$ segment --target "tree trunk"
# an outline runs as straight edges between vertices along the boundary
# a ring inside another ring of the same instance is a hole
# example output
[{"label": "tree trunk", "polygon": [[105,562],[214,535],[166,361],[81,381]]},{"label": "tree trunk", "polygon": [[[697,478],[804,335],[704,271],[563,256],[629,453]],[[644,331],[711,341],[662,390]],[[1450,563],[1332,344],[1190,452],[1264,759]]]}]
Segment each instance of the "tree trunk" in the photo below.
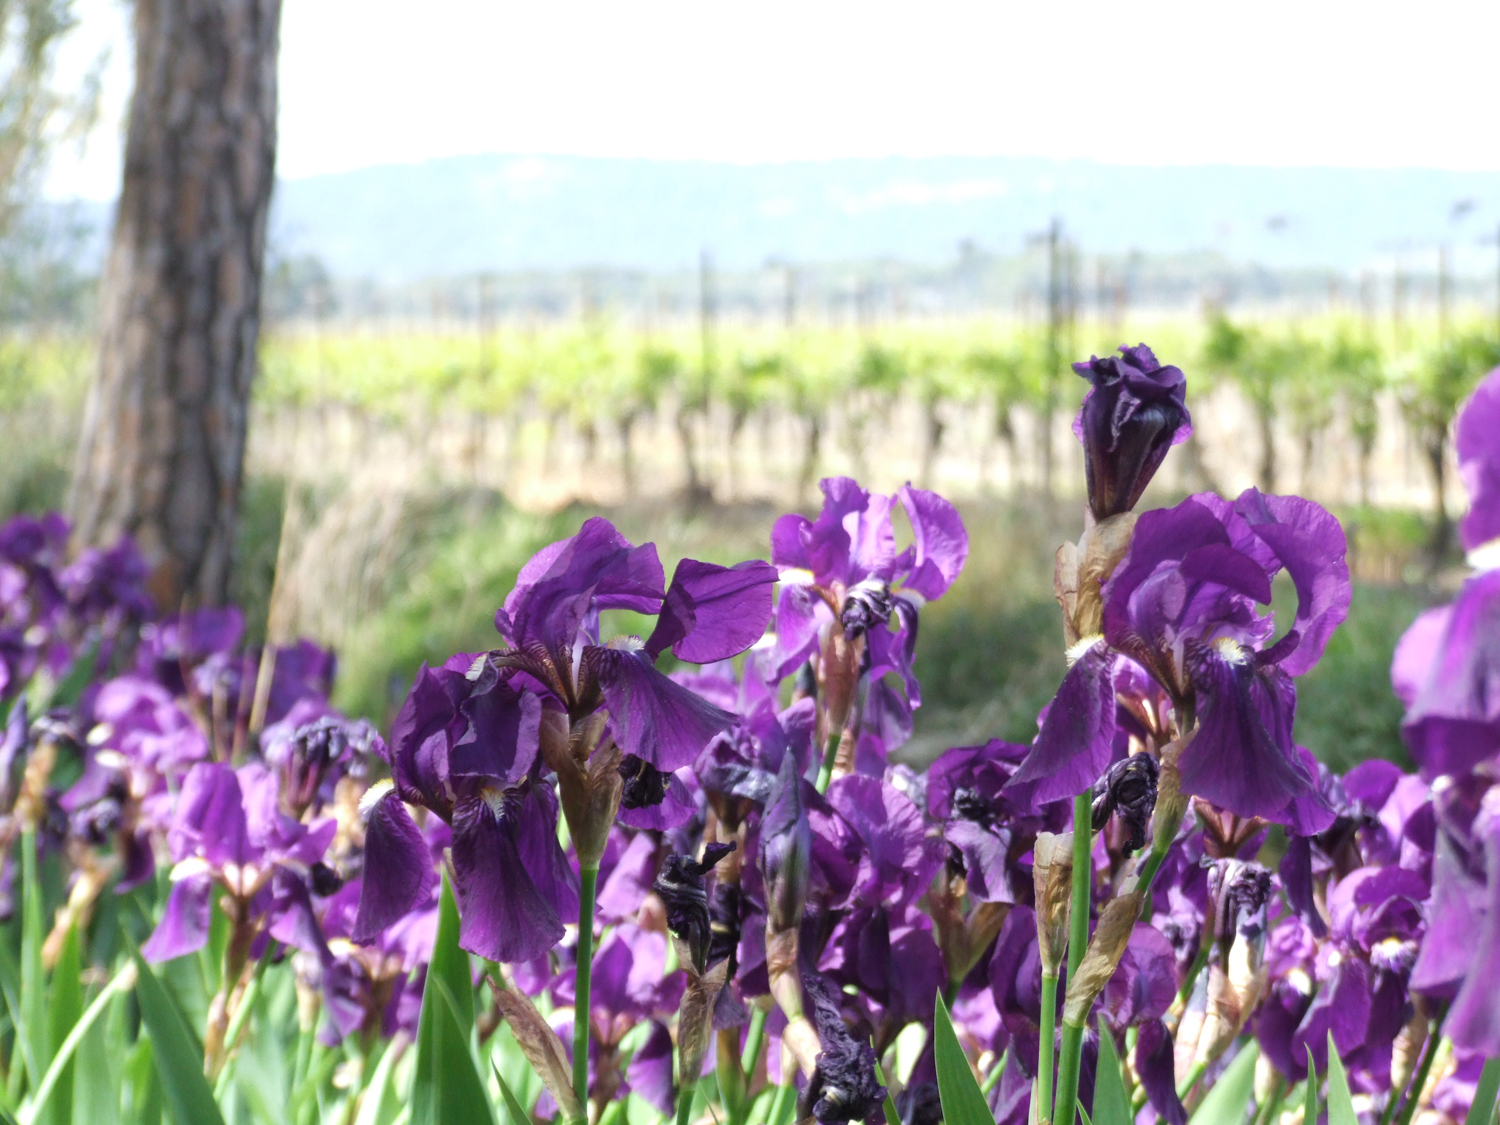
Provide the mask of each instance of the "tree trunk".
[{"label": "tree trunk", "polygon": [[79,545],[101,544],[132,534],[152,566],[152,590],[164,611],[183,603],[218,604],[226,597],[233,554],[252,378],[256,369],[263,253],[274,171],[279,0],[135,0],[136,82],[129,121],[122,192],[101,290],[100,366],[88,396],[70,503]]}]

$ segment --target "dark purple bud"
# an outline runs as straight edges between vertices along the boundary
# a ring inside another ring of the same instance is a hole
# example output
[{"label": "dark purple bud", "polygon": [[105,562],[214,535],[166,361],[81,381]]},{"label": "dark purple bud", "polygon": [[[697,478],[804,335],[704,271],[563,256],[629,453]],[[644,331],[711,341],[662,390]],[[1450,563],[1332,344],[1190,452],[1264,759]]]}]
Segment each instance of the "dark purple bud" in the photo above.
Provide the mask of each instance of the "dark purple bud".
[{"label": "dark purple bud", "polygon": [[688,945],[694,967],[700,977],[708,967],[712,933],[704,876],[722,859],[735,849],[735,843],[705,845],[702,863],[682,855],[668,855],[652,887],[666,906],[668,929]]},{"label": "dark purple bud", "polygon": [[620,808],[631,810],[658,806],[664,801],[672,776],[671,772],[658,770],[643,759],[634,755],[625,755],[621,760],[618,770],[623,780],[623,787]]},{"label": "dark purple bud", "polygon": [[741,938],[741,917],[743,894],[737,883],[717,882],[709,906],[711,938],[707,963],[711,965],[726,959],[730,960],[729,977],[733,977],[737,969],[736,959],[738,946]]},{"label": "dark purple bud", "polygon": [[896,1109],[901,1125],[939,1125],[943,1118],[939,1089],[935,1082],[924,1082],[907,1087],[896,1099]]},{"label": "dark purple bud", "polygon": [[848,591],[841,610],[840,618],[847,639],[851,641],[866,634],[874,625],[887,623],[895,607],[888,583],[882,579],[873,577],[862,581]]},{"label": "dark purple bud", "polygon": [[878,1082],[875,1072],[876,1058],[871,1044],[855,1039],[843,1018],[836,990],[819,974],[805,971],[802,978],[804,990],[812,1005],[812,1017],[822,1048],[817,1056],[814,1074],[799,1098],[799,1121],[809,1115],[825,1125],[863,1120],[880,1111],[888,1090]]},{"label": "dark purple bud", "polygon": [[1092,384],[1073,427],[1084,447],[1089,506],[1096,520],[1102,520],[1131,510],[1163,461],[1169,448],[1191,434],[1191,421],[1185,402],[1186,379],[1180,368],[1161,365],[1146,344],[1119,348],[1121,356],[1093,357],[1087,362],[1073,364],[1074,370]]},{"label": "dark purple bud", "polygon": [[1213,935],[1223,946],[1232,943],[1237,933],[1251,939],[1259,936],[1266,930],[1266,910],[1272,888],[1272,873],[1258,863],[1247,863],[1234,860],[1218,860],[1210,867],[1208,875],[1209,897],[1213,920]]},{"label": "dark purple bud", "polygon": [[1130,834],[1125,849],[1126,855],[1145,847],[1147,831],[1157,798],[1158,762],[1149,754],[1142,752],[1113,764],[1093,787],[1092,822],[1094,832],[1102,829],[1111,815],[1118,815]]}]

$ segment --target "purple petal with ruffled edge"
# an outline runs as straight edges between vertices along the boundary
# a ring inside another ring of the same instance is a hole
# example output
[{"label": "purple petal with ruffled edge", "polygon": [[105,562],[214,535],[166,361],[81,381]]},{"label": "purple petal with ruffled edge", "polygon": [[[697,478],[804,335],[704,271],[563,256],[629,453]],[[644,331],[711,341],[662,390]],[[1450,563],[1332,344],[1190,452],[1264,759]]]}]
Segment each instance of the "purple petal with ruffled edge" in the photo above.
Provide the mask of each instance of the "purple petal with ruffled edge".
[{"label": "purple petal with ruffled edge", "polygon": [[1203,650],[1194,662],[1193,679],[1198,688],[1198,731],[1179,759],[1183,790],[1241,816],[1258,816],[1285,824],[1292,815],[1292,802],[1317,794],[1316,774],[1309,775],[1291,739],[1296,690],[1288,676],[1277,667],[1259,668],[1248,655],[1232,663],[1215,649]]},{"label": "purple petal with ruffled edge", "polygon": [[1474,937],[1484,925],[1485,887],[1471,876],[1447,834],[1439,835],[1433,863],[1432,898],[1428,908],[1428,927],[1409,982],[1414,992],[1450,995],[1463,979],[1474,959]]},{"label": "purple petal with ruffled edge", "polygon": [[424,664],[419,669],[411,687],[393,723],[388,744],[389,763],[396,790],[404,801],[447,813],[451,800],[449,793],[448,728],[457,721],[459,704],[467,696],[469,684],[462,675],[444,668],[431,668]]},{"label": "purple petal with ruffled edge", "polygon": [[733,727],[736,718],[656,670],[644,654],[617,649],[588,648],[584,657],[591,663],[603,692],[612,732],[623,753],[634,754],[661,771],[671,772],[690,764],[715,736]]},{"label": "purple petal with ruffled edge", "polygon": [[1427,681],[1441,650],[1442,639],[1447,630],[1452,612],[1452,605],[1444,605],[1425,611],[1418,616],[1402,635],[1395,648],[1391,668],[1391,680],[1393,692],[1407,708],[1411,707]]},{"label": "purple petal with ruffled edge", "polygon": [[598,911],[605,922],[615,922],[634,916],[650,890],[657,871],[657,844],[648,834],[642,833],[633,837],[611,871],[601,884],[597,900]]},{"label": "purple petal with ruffled edge", "polygon": [[1188,1120],[1186,1110],[1177,1094],[1174,1067],[1174,1043],[1170,1032],[1159,1018],[1142,1023],[1139,1029],[1134,1059],[1137,1072],[1151,1108],[1171,1125],[1185,1125]]},{"label": "purple petal with ruffled edge", "polygon": [[783,581],[778,599],[775,620],[775,647],[772,659],[776,677],[783,677],[799,667],[816,651],[820,630],[834,620],[832,609],[811,587]]},{"label": "purple petal with ruffled edge", "polygon": [[955,507],[948,501],[936,493],[906,484],[897,493],[908,517],[914,536],[912,569],[902,586],[919,594],[928,601],[937,600],[950,588],[962,572],[969,550],[969,540],[965,526]]},{"label": "purple petal with ruffled edge", "polygon": [[557,659],[570,655],[576,638],[593,612],[614,607],[652,615],[660,610],[664,594],[664,574],[653,543],[634,548],[607,519],[592,517],[573,538],[548,547],[522,571],[525,581],[517,584],[496,616],[496,628],[519,648],[540,644]]},{"label": "purple petal with ruffled edge", "polygon": [[1422,687],[1403,722],[1403,734],[1425,776],[1463,773],[1500,751],[1500,569],[1470,577],[1455,600],[1435,660]]},{"label": "purple petal with ruffled edge", "polygon": [[1466,550],[1473,550],[1500,537],[1500,433],[1500,367],[1496,367],[1484,378],[1459,413],[1455,425],[1454,442],[1461,476],[1470,499],[1470,508],[1459,523],[1460,538]]},{"label": "purple petal with ruffled edge", "polygon": [[1463,941],[1472,947],[1472,959],[1463,983],[1453,1001],[1442,1030],[1456,1045],[1476,1051],[1490,1057],[1500,1055],[1500,1004],[1496,1004],[1496,983],[1500,978],[1500,815],[1489,813],[1484,838],[1487,885],[1484,896],[1484,920],[1477,933],[1470,931],[1438,936],[1439,941]]},{"label": "purple petal with ruffled edge", "polygon": [[579,875],[558,841],[559,806],[557,796],[549,784],[533,784],[528,786],[517,813],[516,824],[517,850],[522,863],[541,895],[561,918],[576,918],[579,907]]},{"label": "purple petal with ruffled edge", "polygon": [[1289,674],[1301,675],[1316,665],[1336,627],[1347,617],[1352,589],[1346,558],[1347,540],[1338,520],[1316,503],[1296,496],[1265,495],[1250,487],[1235,501],[1234,510],[1248,522],[1253,533],[1274,550],[1278,561],[1292,579],[1298,594],[1298,609],[1292,628],[1299,636],[1295,649],[1280,662]]},{"label": "purple petal with ruffled edge", "polygon": [[173,885],[161,919],[150,937],[141,947],[141,954],[148,962],[158,963],[198,951],[206,945],[209,929],[213,883],[210,875],[202,874],[182,879]]},{"label": "purple petal with ruffled edge", "polygon": [[928,836],[921,812],[913,802],[892,785],[868,776],[848,775],[832,783],[826,795],[829,804],[855,830],[864,846],[861,854],[856,893],[873,904],[880,902],[892,907],[903,905],[923,893],[945,857],[939,839]]},{"label": "purple petal with ruffled edge", "polygon": [[772,610],[772,587],[778,576],[775,566],[753,559],[728,568],[691,559],[679,561],[654,630],[645,645],[645,652],[653,658],[669,646],[680,660],[701,664],[727,659],[744,651],[762,637]]},{"label": "purple petal with ruffled edge", "polygon": [[1087,650],[1066,673],[1027,757],[1006,788],[1015,794],[1029,787],[1031,801],[1038,805],[1072,796],[1091,787],[1110,765],[1115,755],[1116,705],[1112,672],[1113,656],[1102,642]]},{"label": "purple petal with ruffled edge", "polygon": [[515,785],[531,771],[540,745],[541,698],[506,679],[484,674],[459,709],[469,728],[449,748],[447,758],[449,776],[491,779],[502,788]]},{"label": "purple petal with ruffled edge", "polygon": [[868,633],[869,668],[867,674],[872,685],[890,671],[901,677],[910,708],[921,706],[920,684],[915,674],[915,650],[919,626],[918,607],[904,597],[898,595],[892,599],[893,611],[889,622],[874,625]]},{"label": "purple petal with ruffled edge", "polygon": [[235,770],[222,763],[200,763],[192,768],[183,782],[175,818],[168,835],[169,851],[175,861],[199,851],[210,864],[217,866],[226,863],[244,864],[252,858],[242,792]]},{"label": "purple petal with ruffled edge", "polygon": [[362,944],[376,941],[384,930],[429,900],[437,879],[428,845],[398,795],[392,791],[377,799],[369,810],[366,826],[363,876],[361,882],[359,903],[351,934],[351,939]]},{"label": "purple petal with ruffled edge", "polygon": [[1137,922],[1116,972],[1107,983],[1103,998],[1110,1023],[1116,1031],[1159,1019],[1173,1003],[1178,989],[1175,952],[1171,942],[1153,926]]},{"label": "purple petal with ruffled edge", "polygon": [[460,946],[488,960],[503,962],[528,961],[543,955],[564,936],[564,927],[555,909],[538,889],[522,861],[516,844],[514,824],[502,822],[484,798],[465,798],[455,807],[452,851],[456,894],[461,917]]}]

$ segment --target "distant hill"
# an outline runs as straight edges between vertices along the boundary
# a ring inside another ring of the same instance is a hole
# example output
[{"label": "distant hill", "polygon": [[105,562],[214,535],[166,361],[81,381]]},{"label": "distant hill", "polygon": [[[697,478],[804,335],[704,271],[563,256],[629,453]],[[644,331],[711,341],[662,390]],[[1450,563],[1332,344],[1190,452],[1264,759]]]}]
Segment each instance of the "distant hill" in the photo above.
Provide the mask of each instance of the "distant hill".
[{"label": "distant hill", "polygon": [[[1057,215],[1086,253],[1214,251],[1229,259],[1279,267],[1326,267],[1350,272],[1403,251],[1416,263],[1441,240],[1457,244],[1459,270],[1489,273],[1500,206],[1500,172],[1204,166],[1157,168],[1029,158],[891,158],[748,165],[703,162],[482,154],[282,181],[273,213],[273,243],[283,254],[315,253],[335,275],[396,281],[481,270],[558,269],[595,266],[664,270],[688,268],[706,247],[722,267],[745,269],[777,257],[806,262],[891,258],[922,262],[951,261],[964,239],[996,253],[1013,252]],[[1474,200],[1473,208],[1454,218],[1455,203]]]}]

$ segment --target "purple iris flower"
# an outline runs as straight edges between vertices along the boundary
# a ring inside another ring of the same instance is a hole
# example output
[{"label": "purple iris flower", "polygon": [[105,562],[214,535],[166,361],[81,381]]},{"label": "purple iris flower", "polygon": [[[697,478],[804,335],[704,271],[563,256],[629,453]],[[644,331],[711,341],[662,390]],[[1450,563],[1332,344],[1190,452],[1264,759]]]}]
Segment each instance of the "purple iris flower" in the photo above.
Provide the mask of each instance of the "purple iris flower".
[{"label": "purple iris flower", "polygon": [[[956,509],[936,493],[903,485],[894,497],[866,492],[851,478],[827,478],[820,483],[826,500],[816,521],[794,513],[779,518],[772,531],[772,561],[779,570],[782,586],[776,612],[776,675],[785,675],[819,654],[818,677],[830,723],[842,724],[850,713],[857,681],[869,685],[862,723],[870,766],[883,765],[884,754],[900,745],[910,733],[911,709],[920,705],[920,689],[913,667],[919,609],[927,602],[939,599],[959,576],[968,554],[968,536]],[[913,544],[898,552],[892,518],[893,505],[899,500],[913,531]],[[888,671],[901,677],[905,694],[889,689],[881,679]],[[823,741],[839,730],[820,731]]]},{"label": "purple iris flower", "polygon": [[1029,795],[1006,789],[1028,751],[1024,746],[993,739],[984,745],[949,749],[934,762],[927,772],[926,797],[928,813],[943,823],[943,835],[950,847],[955,866],[961,865],[968,894],[983,902],[1011,903],[1030,902],[1031,884],[1030,868],[1021,864],[1041,830],[1062,831],[1066,810],[1060,805],[1037,807]]},{"label": "purple iris flower", "polygon": [[[521,569],[516,586],[494,617],[497,630],[511,647],[498,660],[521,673],[576,721],[602,707],[608,711],[611,734],[624,755],[638,757],[655,769],[670,772],[689,765],[712,738],[732,725],[733,717],[655,669],[656,659],[669,648],[679,660],[706,665],[739,654],[763,636],[770,613],[775,570],[763,562],[749,561],[728,568],[685,558],[679,563],[669,589],[663,590],[663,571],[653,544],[634,547],[605,519],[589,519],[576,536],[544,548]],[[598,614],[610,608],[657,615],[656,626],[644,642],[625,636],[601,643]]]},{"label": "purple iris flower", "polygon": [[1500,459],[1500,443],[1495,439],[1500,430],[1500,367],[1496,367],[1482,380],[1457,417],[1454,435],[1460,473],[1470,497],[1470,508],[1460,523],[1460,537],[1466,550],[1476,553],[1483,552],[1476,565],[1495,565],[1486,561],[1484,555],[1500,546]]},{"label": "purple iris flower", "polygon": [[1072,364],[1075,371],[1091,383],[1073,427],[1084,448],[1090,510],[1097,521],[1132,510],[1172,446],[1187,440],[1193,431],[1186,403],[1186,378],[1178,367],[1161,365],[1150,348],[1142,344],[1135,347],[1121,346],[1119,356],[1093,357],[1087,362]]},{"label": "purple iris flower", "polygon": [[405,805],[425,807],[451,826],[455,889],[462,920],[460,939],[465,948],[494,961],[526,961],[541,955],[563,936],[562,918],[577,912],[578,879],[556,840],[557,801],[551,787],[540,780],[539,746],[542,699],[502,676],[490,661],[459,654],[438,669],[423,667],[393,725],[387,754],[393,782],[370,789],[362,803],[367,819],[362,895],[352,934],[355,941],[368,941],[428,897],[436,877],[428,847]]},{"label": "purple iris flower", "polygon": [[271,937],[309,952],[327,953],[312,912],[316,866],[321,865],[338,827],[332,817],[307,826],[284,815],[278,808],[277,778],[255,762],[236,770],[222,763],[200,763],[188,773],[177,801],[177,810],[167,837],[173,884],[161,921],[141,951],[151,961],[163,961],[197,951],[208,941],[210,899],[216,886],[233,906],[231,924],[246,953]]},{"label": "purple iris flower", "polygon": [[1443,1030],[1457,1045],[1490,1055],[1500,1054],[1500,1007],[1494,1003],[1494,983],[1500,976],[1500,787],[1488,787],[1480,795],[1449,783],[1438,793],[1440,831],[1433,871],[1432,899],[1427,909],[1427,932],[1410,979],[1412,990],[1452,1000]]},{"label": "purple iris flower", "polygon": [[[1104,637],[1092,640],[1070,668],[1027,760],[1012,784],[1037,781],[1037,799],[1051,799],[1093,783],[1116,754],[1115,668],[1108,649],[1125,654],[1151,674],[1171,698],[1180,730],[1196,728],[1179,759],[1183,789],[1237,815],[1278,821],[1303,834],[1326,827],[1333,815],[1319,792],[1313,760],[1291,738],[1296,693],[1292,677],[1312,669],[1348,608],[1351,591],[1342,528],[1322,507],[1297,497],[1266,496],[1250,488],[1232,504],[1212,494],[1199,494],[1170,509],[1147,512],[1137,521],[1130,549],[1104,586]],[[1288,633],[1271,644],[1275,621],[1256,607],[1271,601],[1271,579],[1286,569],[1298,592],[1298,613]]]},{"label": "purple iris flower", "polygon": [[321,698],[311,697],[298,702],[278,723],[268,725],[262,733],[261,743],[264,760],[275,769],[281,782],[283,805],[290,814],[299,818],[310,810],[317,811],[334,800],[336,786],[344,777],[363,777],[369,756],[387,757],[384,741],[368,720],[352,720],[334,711]]},{"label": "purple iris flower", "polygon": [[[671,786],[655,777],[687,766],[713,737],[732,725],[733,717],[655,669],[655,659],[669,647],[679,659],[709,663],[734,655],[764,635],[775,570],[755,561],[728,568],[683,559],[666,591],[654,546],[633,547],[605,519],[589,519],[576,536],[545,548],[525,564],[495,623],[511,647],[490,654],[453,656],[441,669],[422,669],[393,727],[389,751],[394,789],[371,800],[364,892],[355,938],[371,937],[408,907],[432,876],[403,803],[425,806],[454,828],[453,858],[464,948],[496,961],[531,961],[556,943],[578,905],[578,875],[556,844],[557,798],[543,777],[543,738],[559,739],[550,716],[577,724],[605,708],[609,733],[625,757],[626,776],[646,798]],[[658,614],[655,629],[644,643],[630,637],[600,644],[599,613],[610,608]],[[591,826],[603,848],[609,824]]]}]

